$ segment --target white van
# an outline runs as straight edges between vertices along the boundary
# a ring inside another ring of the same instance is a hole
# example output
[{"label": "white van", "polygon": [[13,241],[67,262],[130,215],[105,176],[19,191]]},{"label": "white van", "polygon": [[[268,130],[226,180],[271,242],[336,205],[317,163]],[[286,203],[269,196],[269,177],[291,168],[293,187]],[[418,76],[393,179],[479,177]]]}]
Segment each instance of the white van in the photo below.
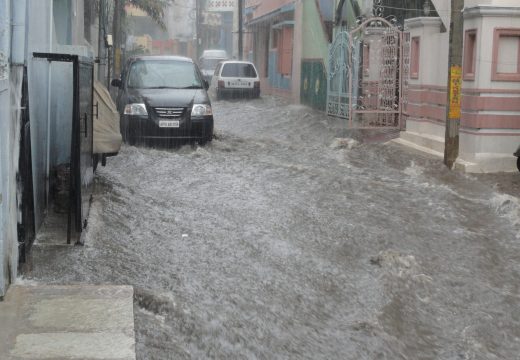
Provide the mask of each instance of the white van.
[{"label": "white van", "polygon": [[199,59],[199,68],[205,80],[206,80],[210,83],[214,72],[216,67],[219,62],[224,61],[228,59],[228,53],[224,50],[219,50],[216,49],[212,50],[205,50],[202,55]]},{"label": "white van", "polygon": [[258,73],[253,63],[246,61],[239,61],[231,60],[219,63],[215,71],[210,87],[210,91],[219,99],[229,95],[230,96],[248,97],[257,98],[260,96],[260,81]]}]

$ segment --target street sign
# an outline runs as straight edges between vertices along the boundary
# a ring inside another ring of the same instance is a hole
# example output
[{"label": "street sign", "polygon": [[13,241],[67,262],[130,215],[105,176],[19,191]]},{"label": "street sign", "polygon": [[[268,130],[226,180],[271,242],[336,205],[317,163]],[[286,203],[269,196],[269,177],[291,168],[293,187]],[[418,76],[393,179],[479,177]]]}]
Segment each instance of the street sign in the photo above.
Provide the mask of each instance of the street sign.
[{"label": "street sign", "polygon": [[460,119],[461,115],[461,98],[462,76],[462,68],[459,66],[452,66],[450,70],[451,71],[450,86],[450,98],[449,119]]},{"label": "street sign", "polygon": [[210,0],[207,2],[207,6],[206,11],[211,12],[231,12],[235,10],[236,4],[236,0]]}]

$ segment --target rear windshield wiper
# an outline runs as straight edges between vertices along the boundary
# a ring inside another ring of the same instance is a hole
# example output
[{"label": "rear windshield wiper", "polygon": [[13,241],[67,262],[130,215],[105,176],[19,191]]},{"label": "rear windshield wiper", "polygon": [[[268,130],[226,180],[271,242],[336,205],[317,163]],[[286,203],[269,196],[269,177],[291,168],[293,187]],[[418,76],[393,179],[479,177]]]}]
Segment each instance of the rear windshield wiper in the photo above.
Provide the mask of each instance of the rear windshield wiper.
[{"label": "rear windshield wiper", "polygon": [[165,86],[156,86],[152,87],[147,87],[144,89],[180,89],[179,87]]},{"label": "rear windshield wiper", "polygon": [[181,89],[202,89],[202,86],[198,85],[192,85],[190,86],[184,87]]}]

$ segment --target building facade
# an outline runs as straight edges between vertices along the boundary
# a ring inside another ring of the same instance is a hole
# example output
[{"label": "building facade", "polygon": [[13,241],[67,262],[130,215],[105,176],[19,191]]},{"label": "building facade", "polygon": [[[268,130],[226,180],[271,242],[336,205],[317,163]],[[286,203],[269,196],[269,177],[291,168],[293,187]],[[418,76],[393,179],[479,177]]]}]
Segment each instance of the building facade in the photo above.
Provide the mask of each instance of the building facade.
[{"label": "building facade", "polygon": [[300,79],[299,75],[300,65],[297,60],[301,55],[301,20],[297,24],[297,19],[301,19],[301,2],[286,0],[277,1],[269,0],[251,0],[246,2],[245,12],[247,17],[246,25],[247,31],[251,34],[247,48],[250,49],[249,57],[255,64],[259,73],[263,92],[285,96],[290,98],[297,99],[296,91],[299,87]]},{"label": "building facade", "polygon": [[93,3],[89,0],[70,1],[66,0],[0,0],[0,104],[0,204],[0,297],[4,295],[8,286],[16,278],[20,257],[31,243],[44,221],[51,205],[50,192],[52,191],[50,181],[53,168],[60,164],[70,162],[72,128],[73,78],[72,63],[52,62],[34,57],[34,53],[57,53],[83,56],[93,62],[98,50],[98,35]]},{"label": "building facade", "polygon": [[[462,91],[461,116],[459,135],[459,155],[455,166],[468,172],[485,172],[516,171],[516,159],[512,155],[520,144],[520,5],[516,0],[466,0],[463,9],[464,27],[463,64],[461,71]],[[406,112],[406,131],[401,134],[401,138],[412,145],[432,151],[440,156],[444,153],[444,136],[446,125],[447,80],[449,38],[446,29],[450,19],[446,15],[450,8],[450,1],[433,1],[439,14],[444,14],[436,18],[416,18],[406,20],[406,28],[412,38],[410,87]]]},{"label": "building facade", "polygon": [[[245,5],[245,18],[246,32],[244,48],[248,59],[254,62],[260,73],[263,93],[280,95],[320,110],[325,110],[327,103],[327,84],[330,80],[329,53],[336,35],[342,31],[350,31],[366,18],[380,16],[393,21],[410,41],[408,53],[400,53],[410,64],[409,74],[398,69],[403,85],[399,90],[402,124],[401,142],[443,157],[446,122],[449,35],[451,0],[384,0],[375,2],[371,0],[342,1],[338,0],[246,0]],[[469,172],[516,171],[516,158],[512,155],[520,143],[520,79],[518,71],[520,67],[519,13],[520,3],[515,0],[466,0],[464,8],[464,59],[461,71],[462,91],[459,156],[455,166]],[[369,66],[362,78],[367,81],[378,74],[372,74]],[[343,6],[341,14],[337,14],[340,2]]]},{"label": "building facade", "polygon": [[336,10],[340,0],[287,0],[283,1],[261,0],[245,0],[245,11],[246,39],[245,48],[248,59],[254,62],[259,71],[262,82],[262,89],[263,93],[280,95],[324,111],[326,107],[329,49],[333,41],[335,30],[355,20],[355,14],[361,15],[367,12],[372,2],[367,0],[346,1],[340,18],[341,22],[339,27],[335,27]]}]

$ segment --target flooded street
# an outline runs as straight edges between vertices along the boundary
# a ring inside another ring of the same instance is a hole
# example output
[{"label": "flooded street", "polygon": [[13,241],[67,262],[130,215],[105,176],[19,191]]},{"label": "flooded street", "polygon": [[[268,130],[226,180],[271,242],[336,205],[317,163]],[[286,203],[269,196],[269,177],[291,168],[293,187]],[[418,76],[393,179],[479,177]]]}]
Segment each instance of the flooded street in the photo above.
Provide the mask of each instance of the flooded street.
[{"label": "flooded street", "polygon": [[[98,169],[95,192],[84,247],[33,246],[32,270],[24,275],[27,280],[57,284],[128,284],[135,287],[135,310],[138,359],[148,359],[398,359],[519,359],[520,347],[520,204],[517,198],[502,192],[495,177],[467,175],[445,169],[442,162],[391,143],[379,142],[380,136],[346,132],[341,122],[302,106],[290,105],[276,98],[265,97],[250,101],[222,101],[214,103],[216,139],[204,147],[186,145],[176,149],[160,150],[126,146],[117,157],[109,158],[107,167]],[[501,175],[519,189],[519,174]]]}]

